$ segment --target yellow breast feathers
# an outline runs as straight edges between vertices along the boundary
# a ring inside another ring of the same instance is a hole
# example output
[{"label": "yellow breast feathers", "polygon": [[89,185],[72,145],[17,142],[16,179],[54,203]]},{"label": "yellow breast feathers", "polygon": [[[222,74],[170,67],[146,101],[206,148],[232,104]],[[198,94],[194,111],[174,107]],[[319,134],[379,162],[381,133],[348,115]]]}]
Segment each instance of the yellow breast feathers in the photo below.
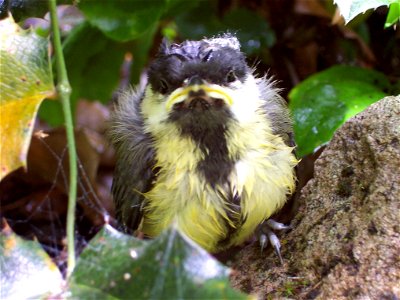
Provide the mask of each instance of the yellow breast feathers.
[{"label": "yellow breast feathers", "polygon": [[[152,189],[144,194],[146,202],[141,230],[150,237],[156,236],[173,222],[188,236],[207,250],[214,252],[224,248],[242,243],[247,237],[253,233],[256,227],[284,205],[287,195],[293,191],[295,184],[295,178],[293,169],[297,162],[292,152],[293,148],[286,146],[281,137],[272,134],[270,126],[262,113],[258,113],[252,121],[241,125],[237,122],[230,122],[226,134],[228,153],[234,164],[226,184],[211,185],[198,170],[198,163],[204,158],[204,154],[190,137],[181,135],[176,124],[172,123],[149,122],[148,129],[155,137],[157,177]],[[239,201],[235,207],[229,201],[235,196]]]}]

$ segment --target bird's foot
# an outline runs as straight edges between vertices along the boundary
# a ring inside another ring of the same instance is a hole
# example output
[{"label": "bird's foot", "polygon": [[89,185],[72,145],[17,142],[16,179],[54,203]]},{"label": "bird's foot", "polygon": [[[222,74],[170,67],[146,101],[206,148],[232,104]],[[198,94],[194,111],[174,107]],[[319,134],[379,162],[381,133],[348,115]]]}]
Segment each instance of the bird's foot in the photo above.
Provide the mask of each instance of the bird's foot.
[{"label": "bird's foot", "polygon": [[285,231],[293,228],[289,225],[287,225],[283,224],[271,219],[270,219],[262,223],[259,227],[259,240],[261,248],[261,252],[267,245],[269,240],[269,242],[270,242],[282,265],[283,265],[283,261],[280,250],[281,246],[280,242],[277,236],[274,232],[274,230],[278,231]]}]

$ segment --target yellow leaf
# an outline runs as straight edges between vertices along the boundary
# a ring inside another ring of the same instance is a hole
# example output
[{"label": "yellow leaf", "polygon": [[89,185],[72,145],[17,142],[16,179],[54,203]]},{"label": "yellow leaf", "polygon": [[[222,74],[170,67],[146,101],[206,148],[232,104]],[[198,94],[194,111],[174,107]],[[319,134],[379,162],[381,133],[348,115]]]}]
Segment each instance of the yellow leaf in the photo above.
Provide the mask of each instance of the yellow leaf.
[{"label": "yellow leaf", "polygon": [[10,17],[0,21],[0,180],[10,172],[22,166],[26,166],[26,159],[35,120],[38,108],[43,99],[54,94],[54,89],[50,62],[48,52],[49,40],[39,36],[30,30],[22,30]]}]

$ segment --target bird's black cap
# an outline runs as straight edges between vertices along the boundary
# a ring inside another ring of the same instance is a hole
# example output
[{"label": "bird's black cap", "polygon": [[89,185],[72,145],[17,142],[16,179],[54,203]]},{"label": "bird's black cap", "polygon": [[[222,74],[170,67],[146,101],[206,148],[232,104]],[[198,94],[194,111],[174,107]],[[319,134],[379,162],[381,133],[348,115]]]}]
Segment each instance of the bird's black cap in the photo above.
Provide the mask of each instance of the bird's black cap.
[{"label": "bird's black cap", "polygon": [[155,91],[164,94],[168,94],[183,85],[186,79],[189,79],[195,76],[210,83],[226,86],[231,82],[236,79],[244,81],[250,70],[246,63],[245,56],[240,51],[240,45],[236,37],[226,33],[225,35],[211,39],[205,39],[198,41],[186,41],[180,44],[170,44],[166,41],[163,41],[157,57],[150,66],[148,75],[150,84]]}]

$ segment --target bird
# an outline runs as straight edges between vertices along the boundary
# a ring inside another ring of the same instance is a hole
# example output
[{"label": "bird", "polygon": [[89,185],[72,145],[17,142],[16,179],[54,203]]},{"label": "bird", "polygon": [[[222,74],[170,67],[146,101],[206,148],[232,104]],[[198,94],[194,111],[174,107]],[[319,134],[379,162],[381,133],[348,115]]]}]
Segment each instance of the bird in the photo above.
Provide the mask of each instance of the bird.
[{"label": "bird", "polygon": [[163,40],[155,58],[149,65],[147,72],[147,84],[122,92],[115,105],[110,122],[109,136],[116,153],[116,164],[112,187],[116,218],[122,231],[129,233],[142,232],[146,238],[154,238],[172,225],[207,251],[215,253],[243,243],[262,226],[267,226],[266,233],[277,250],[280,258],[279,243],[273,230],[287,227],[269,218],[283,206],[286,200],[293,192],[296,184],[295,167],[297,163],[291,118],[284,99],[280,95],[275,81],[267,76],[257,76],[255,68],[249,66],[237,37],[230,32],[213,37],[174,43]]}]

